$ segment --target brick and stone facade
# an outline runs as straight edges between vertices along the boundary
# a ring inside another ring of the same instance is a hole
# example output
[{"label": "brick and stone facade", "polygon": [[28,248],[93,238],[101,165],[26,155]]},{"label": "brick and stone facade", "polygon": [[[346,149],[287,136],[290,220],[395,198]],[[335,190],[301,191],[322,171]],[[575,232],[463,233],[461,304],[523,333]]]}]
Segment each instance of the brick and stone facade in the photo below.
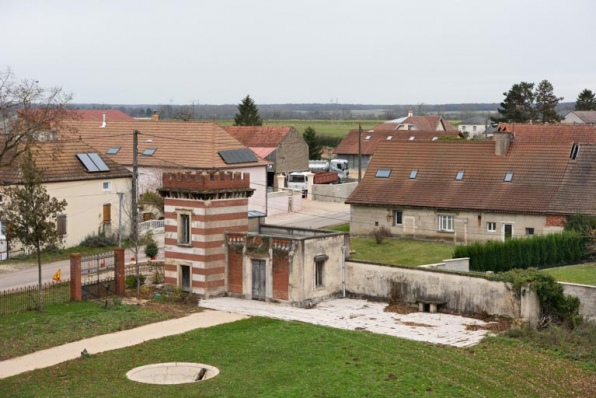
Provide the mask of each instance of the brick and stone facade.
[{"label": "brick and stone facade", "polygon": [[211,171],[207,172],[163,173],[163,186],[159,191],[164,198],[165,236],[165,282],[204,296],[223,294],[226,289],[226,259],[224,233],[229,232],[244,233],[248,231],[248,199],[255,190],[250,188],[250,177],[248,173]]}]

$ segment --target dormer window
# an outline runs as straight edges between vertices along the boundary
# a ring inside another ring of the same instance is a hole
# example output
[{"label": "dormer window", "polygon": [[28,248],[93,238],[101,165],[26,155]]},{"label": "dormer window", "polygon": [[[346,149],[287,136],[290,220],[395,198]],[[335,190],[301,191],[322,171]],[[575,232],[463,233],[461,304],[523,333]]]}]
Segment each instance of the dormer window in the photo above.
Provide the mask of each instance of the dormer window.
[{"label": "dormer window", "polygon": [[460,170],[460,171],[457,172],[455,179],[456,180],[460,181],[463,180],[464,173],[465,172]]},{"label": "dormer window", "polygon": [[410,179],[416,179],[418,171],[417,168],[416,170],[412,170],[410,175],[409,178]]},{"label": "dormer window", "polygon": [[511,182],[513,177],[513,172],[507,172],[505,177],[504,182]]}]

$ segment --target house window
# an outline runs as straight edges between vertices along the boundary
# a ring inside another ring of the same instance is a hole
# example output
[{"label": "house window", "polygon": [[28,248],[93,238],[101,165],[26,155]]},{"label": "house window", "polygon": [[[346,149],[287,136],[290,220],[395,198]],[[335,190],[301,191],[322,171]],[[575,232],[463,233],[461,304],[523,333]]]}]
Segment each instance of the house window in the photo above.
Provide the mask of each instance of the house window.
[{"label": "house window", "polygon": [[526,228],[526,235],[530,235],[528,236],[534,235],[534,228]]},{"label": "house window", "polygon": [[456,178],[455,179],[459,181],[460,180],[462,180],[464,175],[464,171],[458,171],[456,175]]},{"label": "house window", "polygon": [[510,182],[512,181],[513,173],[514,172],[507,172],[504,180],[506,182]]},{"label": "house window", "polygon": [[461,131],[464,132],[466,131],[466,126],[464,125],[461,126]]},{"label": "house window", "polygon": [[477,130],[477,126],[472,126],[473,133],[474,132],[478,131]]},{"label": "house window", "polygon": [[378,169],[375,176],[377,178],[387,178],[390,176],[391,170],[392,169]]},{"label": "house window", "polygon": [[402,223],[402,215],[403,215],[402,211],[393,211],[394,226],[401,225]]},{"label": "house window", "polygon": [[440,215],[439,218],[439,231],[443,231],[452,232],[454,231],[454,217],[452,216],[444,215]]},{"label": "house window", "polygon": [[111,204],[109,203],[103,205],[103,222],[106,223],[110,223],[111,221]]},{"label": "house window", "polygon": [[157,148],[146,148],[142,153],[143,156],[151,156],[156,152]]},{"label": "house window", "polygon": [[411,141],[415,140],[415,136],[412,136],[408,139]]},{"label": "house window", "polygon": [[143,220],[144,222],[152,220],[152,218],[153,214],[150,212],[144,212],[143,215]]},{"label": "house window", "polygon": [[389,136],[388,135],[387,140],[392,140],[393,136]]},{"label": "house window", "polygon": [[323,275],[325,260],[316,260],[315,263],[315,287],[322,287],[323,285]]},{"label": "house window", "polygon": [[369,136],[366,136],[365,139],[367,141],[371,139],[371,138],[370,134]]},{"label": "house window", "polygon": [[112,182],[110,181],[105,181],[102,183],[102,187],[103,191],[110,192],[112,191]]},{"label": "house window", "polygon": [[186,213],[181,213],[183,214],[179,214],[178,233],[178,244],[190,244],[191,228],[191,218],[190,214]]},{"label": "house window", "polygon": [[67,218],[66,214],[62,214],[57,216],[57,234],[60,236],[65,236],[67,233]]},{"label": "house window", "polygon": [[108,149],[106,153],[108,155],[114,155],[118,153],[120,149],[120,147],[118,146],[113,146]]},{"label": "house window", "polygon": [[490,232],[496,232],[496,222],[487,222],[487,231]]},{"label": "house window", "polygon": [[419,170],[412,170],[410,175],[409,178],[412,179],[416,179],[418,171]]}]

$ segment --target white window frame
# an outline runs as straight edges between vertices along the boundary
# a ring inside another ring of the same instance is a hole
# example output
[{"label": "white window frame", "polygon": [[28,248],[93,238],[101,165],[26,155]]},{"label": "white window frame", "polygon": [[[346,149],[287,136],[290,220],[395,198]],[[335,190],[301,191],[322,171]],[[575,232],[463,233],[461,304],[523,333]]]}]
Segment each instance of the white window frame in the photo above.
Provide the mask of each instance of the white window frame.
[{"label": "white window frame", "polygon": [[[496,227],[497,222],[488,222],[486,223],[487,227],[487,232],[495,233],[497,232]],[[493,228],[491,230],[491,224]]]},{"label": "white window frame", "polygon": [[454,216],[452,215],[439,215],[438,218],[438,227],[439,231],[446,232],[454,232]]},{"label": "white window frame", "polygon": [[[188,246],[192,245],[192,211],[186,210],[178,210],[177,223],[177,244],[183,246]],[[184,225],[182,220],[184,215],[188,217],[188,223],[186,232],[187,242],[182,239],[184,235],[183,232]]]},{"label": "white window frame", "polygon": [[[112,181],[103,181],[102,184],[102,190],[105,192],[112,192]],[[106,189],[106,185],[107,183],[107,187]]]},{"label": "white window frame", "polygon": [[[394,210],[393,213],[393,224],[394,226],[398,226],[403,225],[403,211],[399,210]],[[397,214],[400,214],[401,222],[398,223],[397,220]]]}]

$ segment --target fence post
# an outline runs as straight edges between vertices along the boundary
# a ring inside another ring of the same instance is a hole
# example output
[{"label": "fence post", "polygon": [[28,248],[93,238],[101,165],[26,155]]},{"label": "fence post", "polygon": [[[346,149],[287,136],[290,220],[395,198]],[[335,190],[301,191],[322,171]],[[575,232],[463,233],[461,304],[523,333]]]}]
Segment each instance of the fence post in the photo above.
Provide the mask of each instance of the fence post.
[{"label": "fence post", "polygon": [[70,254],[70,301],[82,301],[81,273],[81,254]]},{"label": "fence post", "polygon": [[121,296],[125,294],[125,248],[114,248],[115,280],[115,285],[116,295]]}]

